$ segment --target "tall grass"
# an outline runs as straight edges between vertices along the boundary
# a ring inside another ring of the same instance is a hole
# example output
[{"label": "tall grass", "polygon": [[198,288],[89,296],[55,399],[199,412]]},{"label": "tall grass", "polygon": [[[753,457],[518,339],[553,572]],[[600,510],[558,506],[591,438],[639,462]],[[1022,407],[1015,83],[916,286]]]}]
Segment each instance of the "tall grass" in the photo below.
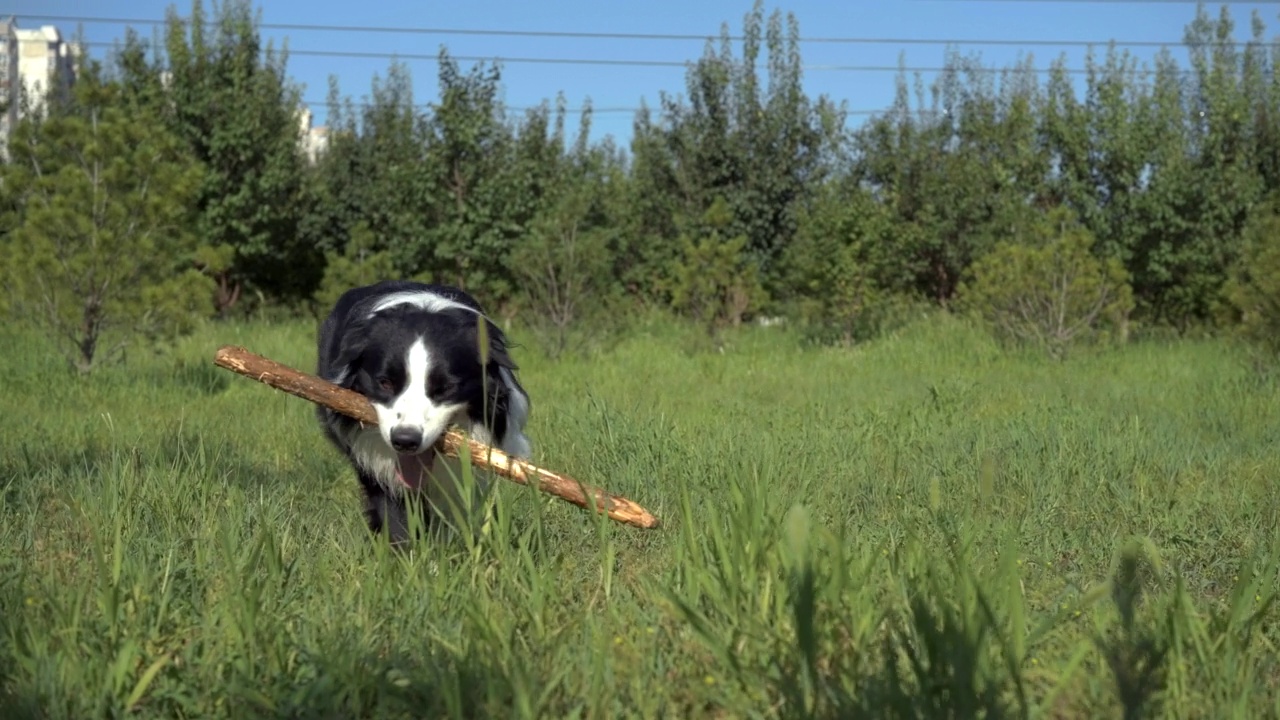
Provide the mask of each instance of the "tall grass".
[{"label": "tall grass", "polygon": [[85,381],[67,374],[36,336],[0,330],[0,411],[0,718],[173,717],[894,717],[1280,717],[1276,614],[1280,387],[1251,373],[1229,347],[1205,341],[1139,345],[1057,364],[1005,354],[958,322],[937,318],[856,350],[807,350],[777,329],[742,331],[723,353],[694,352],[685,330],[661,324],[638,330],[606,354],[552,363],[528,347],[516,352],[535,405],[530,429],[539,461],[637,500],[665,521],[660,531],[631,530],[501,480],[490,530],[393,553],[366,537],[353,477],[323,441],[307,403],[211,367],[215,347],[232,342],[301,368],[313,367],[312,328],[288,323],[213,326],[166,356],[140,357]]}]

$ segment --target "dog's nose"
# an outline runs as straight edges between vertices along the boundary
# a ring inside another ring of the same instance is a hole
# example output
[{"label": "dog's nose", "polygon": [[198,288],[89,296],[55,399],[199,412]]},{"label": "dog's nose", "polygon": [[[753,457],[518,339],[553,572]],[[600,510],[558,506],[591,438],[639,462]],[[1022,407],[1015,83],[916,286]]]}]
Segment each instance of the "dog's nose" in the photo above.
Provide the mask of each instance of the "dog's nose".
[{"label": "dog's nose", "polygon": [[390,436],[391,443],[394,449],[403,452],[415,451],[420,447],[423,437],[421,431],[412,427],[400,426],[392,429]]}]

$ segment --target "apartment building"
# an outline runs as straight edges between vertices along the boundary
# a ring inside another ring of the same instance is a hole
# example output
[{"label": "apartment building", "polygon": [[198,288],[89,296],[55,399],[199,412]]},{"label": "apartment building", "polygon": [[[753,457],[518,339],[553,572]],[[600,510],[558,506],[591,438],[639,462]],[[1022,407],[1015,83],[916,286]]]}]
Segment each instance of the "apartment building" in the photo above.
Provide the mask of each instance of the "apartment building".
[{"label": "apartment building", "polygon": [[[51,92],[66,92],[75,81],[79,66],[80,48],[77,43],[66,41],[55,26],[45,25],[35,29],[20,29],[14,16],[0,20],[0,104],[0,156],[7,160],[11,131],[27,113],[40,112]],[[312,112],[304,106],[299,111],[301,150],[310,162],[315,162],[328,146],[327,128],[312,126]],[[160,79],[167,89],[172,79],[166,71]]]},{"label": "apartment building", "polygon": [[315,163],[328,147],[328,128],[324,126],[313,126],[313,112],[304,105],[298,111],[298,121],[300,126],[302,151],[309,162]]},{"label": "apartment building", "polygon": [[0,148],[7,153],[9,134],[20,119],[30,112],[40,112],[50,93],[66,91],[75,80],[80,50],[76,43],[65,41],[56,26],[47,25],[34,29],[19,28],[16,19],[12,16],[0,22],[0,100],[4,106],[0,118]]}]

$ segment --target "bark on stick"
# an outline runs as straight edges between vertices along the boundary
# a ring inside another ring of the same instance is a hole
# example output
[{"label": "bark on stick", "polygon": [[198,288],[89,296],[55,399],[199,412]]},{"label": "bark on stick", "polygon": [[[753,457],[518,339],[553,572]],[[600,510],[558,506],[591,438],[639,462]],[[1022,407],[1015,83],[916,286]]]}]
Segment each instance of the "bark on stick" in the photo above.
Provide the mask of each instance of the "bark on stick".
[{"label": "bark on stick", "polygon": [[[633,501],[510,456],[500,450],[466,437],[460,431],[451,428],[441,439],[438,450],[449,456],[459,458],[465,445],[473,464],[493,470],[498,475],[516,483],[529,486],[583,508],[605,513],[611,520],[645,529],[659,527],[658,519]],[[367,398],[353,391],[343,388],[314,375],[302,372],[239,347],[227,345],[219,349],[214,358],[215,365],[330,409],[369,425],[377,425],[377,415]]]}]

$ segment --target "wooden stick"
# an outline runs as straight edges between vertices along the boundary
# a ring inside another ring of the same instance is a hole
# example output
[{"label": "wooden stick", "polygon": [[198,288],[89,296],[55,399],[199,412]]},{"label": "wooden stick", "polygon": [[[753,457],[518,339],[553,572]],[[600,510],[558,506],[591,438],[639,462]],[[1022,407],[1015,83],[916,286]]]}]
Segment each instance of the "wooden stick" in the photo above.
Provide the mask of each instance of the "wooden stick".
[{"label": "wooden stick", "polygon": [[[465,436],[460,431],[450,428],[442,438],[437,448],[448,456],[459,458],[462,446],[468,444],[472,462],[491,469],[501,476],[522,485],[528,485],[581,507],[606,513],[612,520],[649,530],[659,526],[659,521],[645,509],[630,500],[584,484],[570,477],[543,469]],[[228,345],[219,349],[215,355],[214,364],[370,425],[378,425],[376,412],[367,398],[355,392],[253,353],[242,347]]]}]

